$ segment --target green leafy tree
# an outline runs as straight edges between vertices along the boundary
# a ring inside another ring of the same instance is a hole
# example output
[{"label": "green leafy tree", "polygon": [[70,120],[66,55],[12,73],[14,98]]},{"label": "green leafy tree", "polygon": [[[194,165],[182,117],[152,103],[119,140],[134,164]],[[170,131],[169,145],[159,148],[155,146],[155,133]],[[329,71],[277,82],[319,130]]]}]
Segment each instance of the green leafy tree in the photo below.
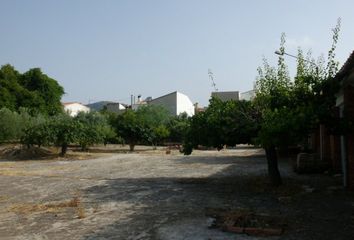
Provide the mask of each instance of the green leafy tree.
[{"label": "green leafy tree", "polygon": [[152,128],[152,133],[150,135],[150,140],[156,148],[157,145],[169,137],[170,133],[168,129],[165,125],[159,125],[159,126]]},{"label": "green leafy tree", "polygon": [[22,108],[21,108],[19,112],[13,111],[10,110],[6,108],[2,108],[1,110],[0,108],[0,142],[6,142],[10,141],[15,142],[19,141],[23,136],[24,134],[24,130],[31,125],[35,118],[30,116],[30,115],[26,109]]},{"label": "green leafy tree", "polygon": [[38,68],[34,68],[26,72],[21,76],[19,81],[23,87],[32,92],[38,93],[39,98],[44,102],[40,106],[43,113],[50,115],[54,115],[62,112],[62,107],[60,102],[61,98],[64,93],[63,87],[59,85],[57,81],[51,78],[46,75]]},{"label": "green leafy tree", "polygon": [[122,114],[117,116],[113,124],[114,127],[118,136],[122,137],[126,143],[128,143],[130,147],[130,151],[134,151],[135,145],[138,143],[148,139],[149,135],[149,129],[135,111],[129,109]]},{"label": "green leafy tree", "polygon": [[94,144],[105,143],[109,139],[115,137],[114,131],[108,123],[107,119],[101,114],[97,112],[92,112],[84,113],[86,112],[81,112],[73,119],[80,124],[80,132],[78,135],[78,142],[82,149],[85,150],[90,146]]},{"label": "green leafy tree", "polygon": [[158,105],[148,105],[139,108],[136,112],[137,116],[140,120],[141,124],[145,127],[145,134],[146,140],[154,145],[154,147],[163,140],[167,138],[170,133],[167,127],[167,124],[171,117],[167,109],[162,106]]},{"label": "green leafy tree", "polygon": [[298,54],[297,75],[292,83],[289,78],[283,56],[285,51],[284,47],[285,43],[285,35],[282,34],[279,52],[283,54],[279,56],[278,64],[277,68],[271,67],[265,59],[263,67],[259,68],[259,75],[257,81],[257,94],[255,102],[262,115],[258,140],[265,149],[268,163],[268,171],[272,184],[276,186],[280,185],[282,181],[279,173],[276,149],[305,142],[310,132],[320,123],[325,123],[329,124],[333,118],[331,116],[331,109],[334,105],[335,99],[335,92],[339,89],[333,79],[336,73],[338,64],[334,59],[334,51],[336,47],[340,25],[340,19],[337,25],[333,32],[333,43],[328,55],[328,62],[326,70],[323,66],[324,62],[322,58],[315,64],[309,53],[306,60],[300,48]]},{"label": "green leafy tree", "polygon": [[55,146],[57,146],[61,147],[61,156],[65,156],[69,145],[70,144],[77,142],[82,131],[82,126],[76,121],[73,118],[66,114],[60,114],[50,118],[49,123],[48,121],[50,131],[48,131],[48,136],[49,142],[54,143]]},{"label": "green leafy tree", "polygon": [[14,67],[8,64],[7,65],[3,65],[0,69],[0,108],[5,107],[13,111],[17,110],[19,106],[18,99],[16,98],[22,98],[28,95],[28,93],[18,82],[19,76],[20,78],[20,73],[14,69]]},{"label": "green leafy tree", "polygon": [[183,143],[184,140],[186,136],[189,126],[189,122],[188,115],[185,113],[183,113],[178,116],[171,117],[169,121],[168,121],[166,125],[168,130],[169,130],[169,141],[170,141],[174,143]]},{"label": "green leafy tree", "polygon": [[32,115],[39,113],[50,115],[54,115],[63,111],[60,100],[64,92],[63,88],[58,83],[58,82],[44,74],[38,68],[32,69],[23,74],[20,73],[12,66],[8,64],[2,66],[0,69],[0,108],[5,107],[13,111],[18,111],[22,107],[27,108]]},{"label": "green leafy tree", "polygon": [[52,145],[54,140],[54,135],[53,137],[54,132],[51,125],[49,124],[49,120],[50,119],[42,117],[44,118],[35,119],[37,120],[33,121],[31,125],[24,130],[24,134],[21,139],[21,142],[29,148],[35,145],[39,147]]},{"label": "green leafy tree", "polygon": [[211,98],[209,106],[205,112],[198,113],[190,119],[189,127],[187,133],[183,146],[183,152],[186,154],[190,154],[194,148],[196,148],[200,145],[217,148],[218,150],[222,149],[225,145],[234,146],[237,144],[253,142],[253,138],[256,136],[258,128],[257,117],[257,112],[250,101],[222,101],[217,98]]},{"label": "green leafy tree", "polygon": [[255,102],[262,114],[262,120],[260,126],[259,136],[258,140],[265,150],[268,164],[268,171],[272,184],[276,186],[280,185],[282,181],[280,175],[276,150],[277,144],[285,144],[288,142],[293,140],[290,135],[291,123],[288,119],[288,113],[292,110],[288,107],[291,102],[291,90],[293,86],[290,79],[283,55],[285,51],[285,34],[283,33],[281,37],[281,42],[279,50],[280,54],[278,61],[278,68],[271,67],[264,58],[263,67],[258,68],[259,75],[256,82],[257,92]]}]

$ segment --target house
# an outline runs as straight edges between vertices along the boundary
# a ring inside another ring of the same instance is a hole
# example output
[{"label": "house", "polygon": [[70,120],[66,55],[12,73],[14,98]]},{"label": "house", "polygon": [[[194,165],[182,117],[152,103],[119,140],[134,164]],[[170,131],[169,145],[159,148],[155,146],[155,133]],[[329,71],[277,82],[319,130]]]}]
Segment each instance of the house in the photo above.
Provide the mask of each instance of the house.
[{"label": "house", "polygon": [[189,116],[193,116],[195,112],[195,108],[194,105],[188,96],[177,91],[170,93],[154,99],[147,99],[146,103],[150,105],[159,105],[164,107],[169,111],[171,115],[176,116],[177,116],[182,113],[186,113]]},{"label": "house", "polygon": [[[336,96],[336,102],[337,114],[340,119],[344,119],[349,122],[354,123],[354,50],[348,59],[334,78],[340,83],[340,88]],[[330,149],[330,153],[335,163],[340,164],[343,176],[343,184],[349,188],[354,190],[354,138],[353,129],[348,129],[344,133],[331,141]]]},{"label": "house", "polygon": [[[327,129],[325,125],[321,124],[311,137],[311,141],[312,149],[318,154],[321,161],[329,166],[333,172],[342,174],[342,181],[344,186],[350,189],[354,190],[354,140],[353,129],[348,129],[340,131],[335,134]],[[353,52],[345,63],[336,75],[333,80],[339,83],[339,89],[336,94],[336,102],[334,107],[333,105],[333,113],[337,120],[337,124],[345,122],[353,124],[354,120],[354,50]]]},{"label": "house", "polygon": [[69,115],[73,117],[77,115],[80,112],[89,112],[90,110],[90,108],[78,102],[65,102],[67,103],[62,103],[63,107],[64,107],[64,111],[68,113]]},{"label": "house", "polygon": [[250,90],[245,92],[240,93],[240,100],[243,100],[250,101],[254,99],[256,95],[256,90],[252,89],[254,90]]},{"label": "house", "polygon": [[88,107],[92,110],[99,111],[103,110],[106,105],[110,103],[115,103],[111,101],[99,101],[97,102],[92,103],[85,105]]},{"label": "house", "polygon": [[239,100],[239,92],[237,91],[225,91],[221,92],[212,92],[211,95],[212,97],[216,97],[223,101],[235,100]]},{"label": "house", "polygon": [[120,113],[125,110],[128,106],[124,104],[116,102],[109,102],[111,103],[107,103],[104,107],[105,110],[109,112]]},{"label": "house", "polygon": [[135,97],[133,98],[132,96],[132,102],[131,109],[136,110],[141,107],[144,106],[146,106],[147,105],[150,100],[151,102],[151,99],[153,98],[149,97],[144,100],[141,99],[141,95],[138,95],[138,97],[137,101],[135,101]]}]

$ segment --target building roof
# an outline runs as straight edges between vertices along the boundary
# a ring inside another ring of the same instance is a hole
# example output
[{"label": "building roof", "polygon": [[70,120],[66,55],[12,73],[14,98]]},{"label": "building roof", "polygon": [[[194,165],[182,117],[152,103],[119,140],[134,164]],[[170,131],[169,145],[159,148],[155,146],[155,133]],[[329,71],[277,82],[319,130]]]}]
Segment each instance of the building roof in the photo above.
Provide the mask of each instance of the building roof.
[{"label": "building roof", "polygon": [[177,94],[177,91],[176,91],[169,93],[159,97],[155,98],[154,98],[150,101],[153,101],[157,99],[163,98],[170,95]]},{"label": "building roof", "polygon": [[121,105],[125,107],[128,107],[130,105],[118,102],[110,102],[106,104],[106,106],[109,105]]},{"label": "building roof", "polygon": [[62,105],[66,106],[74,104],[78,104],[83,105],[82,103],[78,102],[66,102],[64,103],[63,101]]},{"label": "building roof", "polygon": [[217,97],[221,100],[223,101],[234,100],[239,100],[239,91],[219,91],[217,92],[213,92],[212,91],[211,96],[216,97]]},{"label": "building roof", "polygon": [[344,76],[348,74],[350,70],[354,68],[354,51],[353,51],[347,60],[343,65],[334,78],[337,79],[340,81],[342,80]]}]

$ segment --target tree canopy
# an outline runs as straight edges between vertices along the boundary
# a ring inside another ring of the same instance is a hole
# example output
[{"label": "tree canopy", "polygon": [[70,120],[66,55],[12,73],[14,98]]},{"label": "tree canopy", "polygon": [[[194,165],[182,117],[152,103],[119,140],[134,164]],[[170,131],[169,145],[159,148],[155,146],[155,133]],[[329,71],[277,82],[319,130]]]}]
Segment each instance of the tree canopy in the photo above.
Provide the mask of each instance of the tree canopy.
[{"label": "tree canopy", "polygon": [[183,150],[185,154],[190,154],[194,148],[196,148],[200,145],[217,148],[218,150],[222,149],[224,145],[235,146],[236,144],[249,143],[253,142],[253,138],[256,136],[258,127],[257,118],[257,111],[249,101],[236,101],[232,100],[228,101],[222,101],[216,97],[213,97],[210,101],[209,107],[204,112],[198,113],[190,119],[190,125],[187,132],[187,136],[185,140]]},{"label": "tree canopy", "polygon": [[62,111],[61,98],[64,93],[63,87],[59,85],[57,81],[47,76],[38,68],[34,68],[22,74],[17,71],[13,66],[8,64],[2,66],[0,69],[0,108],[6,107],[10,110],[17,111],[22,107],[28,109],[32,114],[39,113],[47,115],[54,115]]}]

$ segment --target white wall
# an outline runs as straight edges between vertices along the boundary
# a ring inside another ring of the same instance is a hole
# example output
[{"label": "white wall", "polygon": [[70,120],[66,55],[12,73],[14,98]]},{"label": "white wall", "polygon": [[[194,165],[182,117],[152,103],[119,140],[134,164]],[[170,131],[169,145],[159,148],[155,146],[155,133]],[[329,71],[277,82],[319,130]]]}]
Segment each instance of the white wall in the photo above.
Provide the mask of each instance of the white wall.
[{"label": "white wall", "polygon": [[193,104],[189,97],[181,93],[177,92],[173,92],[173,93],[168,94],[158,98],[152,100],[152,101],[148,102],[148,104],[155,105],[159,105],[164,107],[168,110],[170,114],[174,116],[178,116],[180,114],[185,112],[188,116],[192,116],[194,115],[194,111],[195,109]]},{"label": "white wall", "polygon": [[243,100],[250,101],[254,99],[256,95],[256,91],[255,90],[251,90],[246,92],[240,93],[240,100]]},{"label": "white wall", "polygon": [[193,116],[195,113],[195,108],[192,102],[189,98],[189,97],[181,93],[177,92],[177,108],[176,115],[178,115],[185,112],[189,116]]},{"label": "white wall", "polygon": [[77,115],[80,112],[89,112],[90,110],[90,108],[79,103],[72,103],[70,104],[64,104],[64,110],[66,113],[67,111],[69,115],[73,117]]}]

